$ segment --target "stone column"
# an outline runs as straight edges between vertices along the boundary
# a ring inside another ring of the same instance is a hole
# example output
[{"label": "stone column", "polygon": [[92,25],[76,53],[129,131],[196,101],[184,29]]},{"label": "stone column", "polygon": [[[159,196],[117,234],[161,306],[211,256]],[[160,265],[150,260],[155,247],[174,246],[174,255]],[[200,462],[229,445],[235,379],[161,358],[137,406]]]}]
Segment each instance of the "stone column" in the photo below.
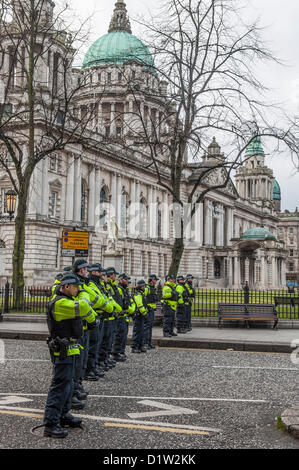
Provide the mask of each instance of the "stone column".
[{"label": "stone column", "polygon": [[48,159],[47,157],[42,160],[42,202],[41,211],[42,215],[47,216],[48,216],[49,197],[49,193],[48,172]]},{"label": "stone column", "polygon": [[277,259],[275,255],[273,253],[272,258],[272,287],[276,288],[278,283],[277,280],[278,279],[277,272]]},{"label": "stone column", "polygon": [[228,287],[231,288],[232,288],[233,284],[233,259],[231,255],[227,258],[228,268]]},{"label": "stone column", "polygon": [[130,186],[130,197],[131,201],[129,209],[129,217],[130,215],[129,224],[129,232],[131,236],[135,236],[136,234],[136,184],[136,180],[132,178]]},{"label": "stone column", "polygon": [[95,226],[95,208],[96,202],[95,198],[96,194],[95,190],[96,184],[96,172],[94,164],[91,168],[89,175],[89,191],[88,212],[88,225],[91,226]]},{"label": "stone column", "polygon": [[196,208],[194,216],[195,217],[194,226],[194,233],[195,231],[194,241],[201,246],[202,246],[203,242],[203,226],[204,228],[203,219],[203,203],[198,203],[197,205],[196,203]]},{"label": "stone column", "polygon": [[116,173],[114,172],[112,172],[111,177],[111,197],[109,214],[110,216],[109,218],[111,221],[112,217],[115,217],[115,221],[116,221],[117,211],[117,183],[116,178],[117,180]]},{"label": "stone column", "polygon": [[116,119],[115,106],[115,102],[111,103],[110,120],[111,129],[111,133],[114,137],[116,133]]},{"label": "stone column", "polygon": [[74,220],[74,185],[75,165],[75,161],[74,156],[75,155],[71,154],[67,156],[68,161],[67,162],[67,171],[66,194],[66,199],[65,216],[65,220],[70,222]]},{"label": "stone column", "polygon": [[81,186],[82,182],[81,179],[81,157],[76,157],[75,159],[74,174],[74,221],[76,222],[80,222],[81,220],[81,196],[82,190]]},{"label": "stone column", "polygon": [[163,199],[162,218],[162,236],[164,240],[168,240],[169,238],[169,212],[168,199],[168,195],[167,191],[164,191],[163,194]]},{"label": "stone column", "polygon": [[116,210],[116,221],[119,228],[120,228],[121,224],[121,212],[122,192],[122,178],[121,174],[117,174],[116,193],[116,201],[117,205]]},{"label": "stone column", "polygon": [[244,271],[245,277],[244,282],[247,281],[249,282],[250,281],[249,276],[249,259],[250,258],[246,257],[244,263],[245,263],[245,267]]},{"label": "stone column", "polygon": [[95,210],[95,227],[99,226],[100,210],[100,201],[101,181],[101,168],[97,166],[95,166],[95,181],[94,190]]}]

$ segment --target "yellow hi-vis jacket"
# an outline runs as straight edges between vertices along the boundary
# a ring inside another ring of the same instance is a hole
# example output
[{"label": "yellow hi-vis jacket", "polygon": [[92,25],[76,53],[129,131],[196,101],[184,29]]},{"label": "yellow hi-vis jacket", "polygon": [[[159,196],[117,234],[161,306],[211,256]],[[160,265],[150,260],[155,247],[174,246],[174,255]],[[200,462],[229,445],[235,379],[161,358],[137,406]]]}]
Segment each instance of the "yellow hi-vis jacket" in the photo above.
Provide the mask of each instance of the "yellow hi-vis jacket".
[{"label": "yellow hi-vis jacket", "polygon": [[95,292],[96,295],[95,298],[93,294],[94,293],[90,293],[90,297],[93,297],[93,299],[90,304],[93,309],[97,312],[105,312],[109,314],[113,312],[114,308],[113,304],[109,298],[103,294],[95,282],[91,280],[88,284],[88,288]]},{"label": "yellow hi-vis jacket", "polygon": [[[55,321],[59,323],[64,320],[70,320],[75,319],[79,316],[88,323],[94,323],[97,316],[96,312],[89,305],[79,292],[78,296],[73,298],[65,296],[62,297],[55,302],[52,310],[52,314]],[[82,347],[76,343],[69,346],[68,350],[67,355],[76,355],[80,354],[80,350]],[[52,301],[53,300],[60,294],[54,294]],[[53,354],[59,356],[59,353],[55,353]]]},{"label": "yellow hi-vis jacket", "polygon": [[143,291],[137,291],[133,297],[135,303],[138,311],[142,316],[146,316],[148,312],[146,305],[146,298]]},{"label": "yellow hi-vis jacket", "polygon": [[[115,301],[113,297],[112,297],[114,292],[110,284],[108,282],[107,284],[103,281],[102,280],[101,284],[103,287],[105,292],[107,292],[107,296],[114,308],[114,310],[117,314],[121,312],[122,310],[121,306]],[[115,320],[116,316],[113,315],[113,312],[109,317],[104,319],[104,321]]]},{"label": "yellow hi-vis jacket", "polygon": [[162,289],[162,303],[168,305],[173,309],[171,310],[176,310],[178,302],[177,303],[178,294],[176,291],[176,284],[168,281],[166,281],[166,282]]},{"label": "yellow hi-vis jacket", "polygon": [[124,309],[124,307],[121,315],[119,316],[124,317],[125,317],[127,323],[128,322],[129,323],[131,318],[130,317],[132,316],[136,309],[136,305],[132,297],[130,296],[129,291],[127,288],[123,287],[120,285],[117,286],[120,296],[121,294],[122,300],[126,295],[126,293],[129,297],[129,305],[127,309]]}]

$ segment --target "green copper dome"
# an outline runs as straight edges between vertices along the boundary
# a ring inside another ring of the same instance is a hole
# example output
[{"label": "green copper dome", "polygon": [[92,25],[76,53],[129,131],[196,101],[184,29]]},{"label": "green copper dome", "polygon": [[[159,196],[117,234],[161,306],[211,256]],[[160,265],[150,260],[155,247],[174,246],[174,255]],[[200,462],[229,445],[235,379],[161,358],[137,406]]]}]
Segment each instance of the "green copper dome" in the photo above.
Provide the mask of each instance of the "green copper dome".
[{"label": "green copper dome", "polygon": [[271,232],[262,227],[256,227],[248,230],[240,237],[242,240],[253,239],[261,239],[263,240],[268,239],[275,240],[276,238]]},{"label": "green copper dome", "polygon": [[255,137],[248,146],[245,153],[247,155],[264,155],[264,151],[262,146],[260,137]]},{"label": "green copper dome", "polygon": [[279,185],[276,179],[275,179],[273,183],[273,200],[281,200],[281,190]]},{"label": "green copper dome", "polygon": [[84,59],[83,66],[84,69],[101,65],[121,65],[128,61],[135,60],[153,71],[155,67],[154,61],[147,47],[137,37],[126,31],[114,31],[106,34],[93,43],[89,49]]}]

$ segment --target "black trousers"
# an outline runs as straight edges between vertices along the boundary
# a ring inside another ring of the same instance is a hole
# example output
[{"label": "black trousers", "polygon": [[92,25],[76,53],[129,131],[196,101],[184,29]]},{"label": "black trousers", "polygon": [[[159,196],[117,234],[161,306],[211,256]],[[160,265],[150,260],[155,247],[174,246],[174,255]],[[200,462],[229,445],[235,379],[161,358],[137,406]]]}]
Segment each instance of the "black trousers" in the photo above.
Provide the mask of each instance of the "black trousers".
[{"label": "black trousers", "polygon": [[126,319],[125,317],[121,317],[116,320],[117,324],[112,348],[112,354],[118,354],[122,352],[122,347],[124,339],[126,332]]},{"label": "black trousers", "polygon": [[154,323],[154,320],[155,310],[150,307],[148,307],[148,312],[144,322],[144,344],[146,345],[150,345],[152,342],[152,331]]},{"label": "black trousers", "polygon": [[143,347],[144,341],[144,316],[140,315],[137,315],[134,319],[133,333],[132,338],[131,348],[134,349],[140,349]]},{"label": "black trousers", "polygon": [[62,360],[58,357],[54,357],[53,374],[51,384],[48,393],[44,417],[44,423],[47,425],[59,425],[61,417],[70,411],[74,385],[74,376],[75,364],[79,356],[73,355],[74,356],[69,356]]},{"label": "black trousers", "polygon": [[164,303],[162,308],[163,318],[163,333],[173,333],[174,326],[175,322],[175,310],[172,309],[169,305],[165,304]]}]

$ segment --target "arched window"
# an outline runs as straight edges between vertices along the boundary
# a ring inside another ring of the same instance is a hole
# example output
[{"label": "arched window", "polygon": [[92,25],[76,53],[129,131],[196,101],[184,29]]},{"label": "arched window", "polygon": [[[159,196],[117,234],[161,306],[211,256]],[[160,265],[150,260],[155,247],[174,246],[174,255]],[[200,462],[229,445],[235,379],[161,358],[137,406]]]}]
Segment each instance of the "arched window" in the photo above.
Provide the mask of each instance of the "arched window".
[{"label": "arched window", "polygon": [[140,234],[145,235],[147,234],[147,209],[146,202],[144,198],[143,197],[140,201],[139,206],[139,230]]},{"label": "arched window", "polygon": [[100,209],[99,222],[101,227],[103,227],[107,224],[108,208],[108,197],[105,188],[102,188],[100,194]]}]

